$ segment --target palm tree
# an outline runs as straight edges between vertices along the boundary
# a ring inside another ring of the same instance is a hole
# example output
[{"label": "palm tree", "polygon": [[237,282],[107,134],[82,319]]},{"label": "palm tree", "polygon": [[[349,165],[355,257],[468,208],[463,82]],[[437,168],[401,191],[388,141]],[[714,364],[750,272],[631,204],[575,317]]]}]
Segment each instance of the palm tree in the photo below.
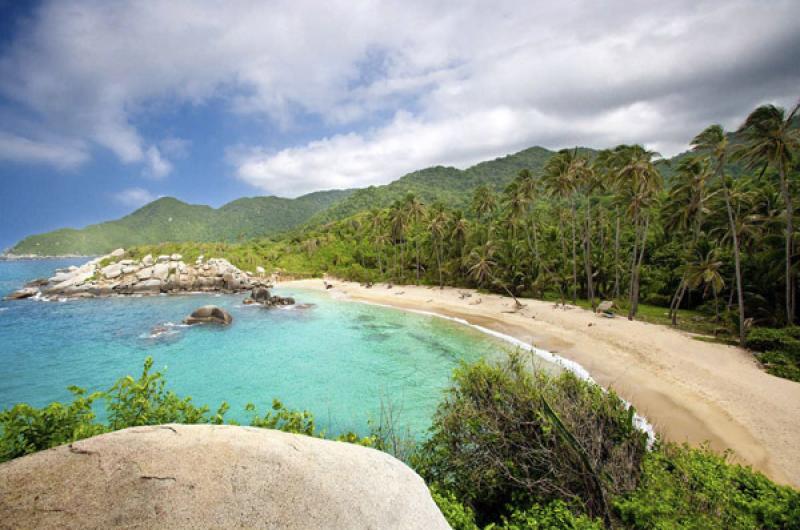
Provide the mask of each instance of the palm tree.
[{"label": "palm tree", "polygon": [[[389,219],[391,235],[391,239],[393,243],[396,277],[396,281],[402,280],[403,258],[403,243],[405,239],[405,232],[407,225],[407,217],[406,212],[402,204],[397,201],[392,206],[389,213]],[[400,258],[398,262],[398,244],[400,247]]]},{"label": "palm tree", "polygon": [[465,259],[465,265],[471,278],[481,287],[485,286],[489,282],[494,278],[494,269],[498,266],[494,256],[496,251],[495,244],[491,241],[487,241],[486,243],[472,250]]},{"label": "palm tree", "polygon": [[715,318],[718,323],[720,320],[718,298],[718,294],[724,287],[725,283],[720,271],[724,262],[719,258],[719,253],[718,249],[711,249],[705,256],[696,263],[690,266],[687,276],[687,281],[690,287],[694,289],[701,285],[705,285],[704,292],[704,296],[707,296],[709,288],[712,290],[715,304]]},{"label": "palm tree", "polygon": [[433,247],[436,258],[440,289],[443,289],[442,261],[443,251],[443,242],[449,220],[447,212],[439,205],[434,205],[434,211],[429,221],[428,228],[431,235],[431,243]]},{"label": "palm tree", "polygon": [[713,194],[708,192],[707,183],[710,173],[708,162],[696,157],[689,157],[684,159],[679,163],[676,174],[672,177],[672,187],[663,211],[667,218],[664,224],[666,229],[675,233],[688,234],[689,239],[683,250],[686,255],[684,269],[678,286],[671,300],[670,307],[670,317],[673,326],[677,325],[677,311],[688,287],[687,274],[700,234],[702,224],[705,216],[708,212],[707,202]]},{"label": "palm tree", "polygon": [[[585,222],[583,242],[584,265],[587,284],[587,296],[591,303],[593,310],[596,309],[596,305],[594,289],[592,260],[591,257],[592,218],[591,213],[591,201],[593,192],[599,185],[593,168],[586,157],[582,156],[576,156],[573,160],[570,170],[572,174],[572,179],[576,189],[581,190],[586,200],[585,215]],[[575,204],[573,200],[573,209],[575,209]]]},{"label": "palm tree", "polygon": [[663,185],[662,178],[653,160],[659,155],[639,145],[622,145],[615,148],[613,157],[614,161],[615,175],[621,195],[627,198],[629,211],[633,222],[634,234],[633,249],[631,259],[630,289],[629,287],[630,305],[628,319],[632,320],[638,310],[640,272],[645,252],[650,220],[649,208]]},{"label": "palm tree", "polygon": [[[572,201],[574,214],[574,198],[575,184],[572,169],[574,154],[572,150],[564,149],[551,157],[545,165],[542,181],[544,188],[550,196],[566,201]],[[577,266],[575,234],[575,220],[573,214],[572,225],[572,243],[573,303],[577,303]],[[559,224],[558,228],[561,242],[563,266],[566,268],[567,259],[566,254],[566,239],[562,216],[559,214]]]},{"label": "palm tree", "polygon": [[[413,221],[413,227],[416,229],[425,213],[425,208],[423,203],[413,194],[408,194],[405,201],[405,205],[407,217]],[[416,258],[416,284],[419,285],[420,275],[420,256],[419,237],[414,237]]]},{"label": "palm tree", "polygon": [[787,173],[793,163],[793,152],[800,148],[800,131],[793,122],[800,108],[800,101],[787,116],[785,109],[770,105],[760,106],[749,115],[738,131],[744,135],[745,143],[737,152],[737,156],[743,159],[750,167],[761,166],[766,167],[771,166],[777,170],[785,209],[785,297],[787,324],[791,325],[794,321],[795,313],[794,279],[791,268],[791,262],[793,254],[793,199]]},{"label": "palm tree", "polygon": [[745,335],[745,311],[741,267],[740,244],[737,232],[733,209],[731,203],[730,184],[725,174],[725,167],[729,149],[728,138],[723,129],[720,125],[711,125],[693,139],[692,144],[694,150],[704,152],[714,160],[714,176],[719,182],[726,208],[734,255],[737,290],[739,325],[739,339],[740,345],[744,345]]}]

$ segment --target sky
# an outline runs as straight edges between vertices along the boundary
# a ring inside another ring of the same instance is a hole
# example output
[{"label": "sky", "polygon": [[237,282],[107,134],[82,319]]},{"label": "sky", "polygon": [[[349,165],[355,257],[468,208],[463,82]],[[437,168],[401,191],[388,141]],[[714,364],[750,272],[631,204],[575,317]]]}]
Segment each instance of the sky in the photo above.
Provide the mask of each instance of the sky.
[{"label": "sky", "polygon": [[415,169],[442,164],[462,168],[535,145],[554,149],[579,145],[598,148],[636,142],[669,156],[686,149],[692,136],[713,122],[735,129],[752,108],[766,102],[790,107],[800,96],[800,4],[797,0],[531,1],[304,1],[190,0],[150,1],[62,0],[35,2],[0,0],[0,250],[27,235],[66,226],[77,227],[119,217],[162,195],[217,207],[240,196],[273,195],[293,197],[316,190],[385,184]]}]

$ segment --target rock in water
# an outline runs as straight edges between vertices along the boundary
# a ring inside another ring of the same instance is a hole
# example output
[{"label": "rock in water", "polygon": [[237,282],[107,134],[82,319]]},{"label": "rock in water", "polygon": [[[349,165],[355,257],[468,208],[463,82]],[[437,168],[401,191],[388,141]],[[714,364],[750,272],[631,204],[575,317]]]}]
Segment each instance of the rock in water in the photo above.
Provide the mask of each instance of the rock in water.
[{"label": "rock in water", "polygon": [[15,300],[29,298],[35,296],[40,290],[36,287],[24,287],[24,288],[14,291],[5,296],[3,300]]},{"label": "rock in water", "polygon": [[256,288],[252,289],[250,298],[254,301],[258,303],[268,303],[271,297],[271,294],[268,289],[261,287]]},{"label": "rock in water", "polygon": [[23,457],[0,465],[0,519],[10,528],[238,528],[449,529],[422,479],[403,463],[385,453],[360,446],[252,427],[199,425],[172,425],[129,428]]},{"label": "rock in water", "polygon": [[206,305],[208,306],[203,306],[194,311],[191,315],[184,319],[184,323],[188,324],[207,323],[211,323],[224,325],[228,325],[232,323],[233,319],[231,315],[220,307],[212,305]]}]

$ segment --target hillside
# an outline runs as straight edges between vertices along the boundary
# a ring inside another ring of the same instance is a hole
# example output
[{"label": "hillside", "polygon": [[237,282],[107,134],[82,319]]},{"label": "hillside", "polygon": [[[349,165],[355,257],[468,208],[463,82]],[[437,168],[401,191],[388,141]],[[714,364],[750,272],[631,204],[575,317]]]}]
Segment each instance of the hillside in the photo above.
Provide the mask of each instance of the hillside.
[{"label": "hillside", "polygon": [[356,190],[348,197],[314,216],[308,223],[312,224],[341,219],[361,211],[376,207],[386,207],[396,200],[404,198],[408,193],[415,193],[427,204],[439,200],[453,208],[465,208],[471,198],[471,192],[477,187],[484,184],[497,191],[503,189],[516,175],[522,169],[528,169],[534,173],[539,173],[553,152],[542,147],[532,147],[514,154],[481,163],[464,170],[449,167],[437,166],[410,173],[387,185],[370,187]]},{"label": "hillside", "polygon": [[27,237],[17,244],[10,252],[17,254],[61,255],[66,254],[92,255],[107,252],[115,248],[163,242],[204,241],[235,241],[239,239],[273,234],[290,229],[304,223],[315,214],[349,195],[350,190],[332,190],[313,193],[292,199],[269,196],[237,199],[217,209],[204,205],[193,205],[168,197],[153,201],[121,219],[88,226],[82,229],[67,228]]}]

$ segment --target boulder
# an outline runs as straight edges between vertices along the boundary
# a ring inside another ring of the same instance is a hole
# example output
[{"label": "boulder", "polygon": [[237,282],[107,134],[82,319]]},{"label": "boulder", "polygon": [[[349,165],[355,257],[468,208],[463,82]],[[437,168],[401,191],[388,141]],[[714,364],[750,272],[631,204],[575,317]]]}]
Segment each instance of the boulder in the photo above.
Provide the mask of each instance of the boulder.
[{"label": "boulder", "polygon": [[34,296],[39,293],[39,289],[35,287],[24,287],[24,288],[14,291],[10,293],[3,298],[6,300],[15,300],[29,298]]},{"label": "boulder", "polygon": [[160,292],[162,287],[162,282],[158,279],[155,278],[151,279],[145,280],[134,284],[129,287],[130,291],[136,293],[151,294],[155,294]]},{"label": "boulder", "polygon": [[259,428],[224,425],[171,425],[131,428],[86,439],[0,464],[0,524],[9,528],[260,528],[304,529],[315,528],[444,530],[449,528],[422,479],[406,465],[386,453],[356,445]]},{"label": "boulder", "polygon": [[260,303],[269,303],[271,295],[268,289],[261,287],[256,288],[252,289],[250,298],[255,302]]},{"label": "boulder", "polygon": [[168,262],[170,258],[170,256],[166,255],[160,255],[159,257],[158,255],[157,261],[161,263],[162,262]]},{"label": "boulder", "polygon": [[29,281],[25,285],[25,287],[39,287],[44,286],[48,284],[48,280],[44,278],[40,278]]},{"label": "boulder", "polygon": [[231,324],[233,320],[232,316],[227,311],[217,306],[211,305],[207,305],[199,308],[192,313],[192,314],[185,318],[183,322],[190,325],[200,323],[209,323],[225,325]]},{"label": "boulder", "polygon": [[152,266],[154,262],[153,257],[151,254],[149,254],[142,258],[141,262],[144,267],[148,267]]},{"label": "boulder", "polygon": [[107,279],[111,279],[119,277],[122,273],[122,264],[117,263],[106,266],[101,271],[102,275]]},{"label": "boulder", "polygon": [[169,263],[159,261],[153,268],[152,276],[161,280],[166,280],[169,274],[170,268]]},{"label": "boulder", "polygon": [[182,260],[182,255],[177,253],[175,253],[171,255],[170,258],[172,261],[178,261]]},{"label": "boulder", "polygon": [[146,267],[136,272],[136,277],[140,280],[145,280],[151,278],[151,277],[153,273],[153,267]]},{"label": "boulder", "polygon": [[260,275],[266,274],[264,273],[266,272],[265,270],[262,266],[257,266],[256,269],[256,273]]},{"label": "boulder", "polygon": [[125,255],[125,250],[121,248],[119,248],[110,253],[110,257],[115,258],[120,258]]}]

